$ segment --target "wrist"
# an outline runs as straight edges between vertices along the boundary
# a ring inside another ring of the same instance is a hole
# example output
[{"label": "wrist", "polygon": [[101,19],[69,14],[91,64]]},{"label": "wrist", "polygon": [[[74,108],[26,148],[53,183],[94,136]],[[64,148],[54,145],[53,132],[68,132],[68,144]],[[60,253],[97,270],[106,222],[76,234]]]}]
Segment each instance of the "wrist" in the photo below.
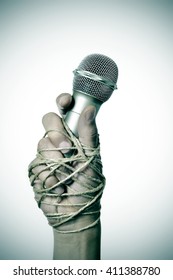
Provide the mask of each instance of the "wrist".
[{"label": "wrist", "polygon": [[[81,231],[75,232],[68,232],[66,233],[58,231],[55,229],[53,229],[54,237],[54,250],[53,259],[66,260],[99,260],[100,258],[100,253],[101,231],[101,225],[99,220],[95,225],[91,227]],[[80,227],[81,225],[81,221],[80,221]]]},{"label": "wrist", "polygon": [[[59,226],[53,228],[58,232],[63,233],[65,234],[70,233],[82,232],[81,231],[91,228],[97,224],[100,220],[100,212],[96,212],[98,213],[88,214],[88,215],[86,214],[80,215],[76,217],[68,219],[70,220],[68,221],[66,221],[59,225]],[[61,223],[61,220],[59,220],[59,223]],[[51,223],[50,224],[51,226]]]}]

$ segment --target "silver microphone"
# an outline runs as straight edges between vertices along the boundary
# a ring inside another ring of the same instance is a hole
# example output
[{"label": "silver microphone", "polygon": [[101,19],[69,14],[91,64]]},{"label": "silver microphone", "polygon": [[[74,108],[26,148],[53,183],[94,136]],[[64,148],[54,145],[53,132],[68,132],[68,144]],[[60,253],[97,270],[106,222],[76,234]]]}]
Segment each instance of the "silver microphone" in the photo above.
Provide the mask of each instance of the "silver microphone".
[{"label": "silver microphone", "polygon": [[72,72],[74,72],[73,87],[73,104],[71,110],[66,113],[65,121],[70,129],[74,135],[78,137],[78,133],[77,129],[78,121],[81,113],[86,106],[90,105],[94,105],[96,109],[96,114],[103,103],[109,99],[112,93],[117,87],[116,85],[118,77],[118,69],[116,64],[113,60],[108,57],[104,55],[98,54],[92,54],[87,56],[82,60],[77,69]]}]

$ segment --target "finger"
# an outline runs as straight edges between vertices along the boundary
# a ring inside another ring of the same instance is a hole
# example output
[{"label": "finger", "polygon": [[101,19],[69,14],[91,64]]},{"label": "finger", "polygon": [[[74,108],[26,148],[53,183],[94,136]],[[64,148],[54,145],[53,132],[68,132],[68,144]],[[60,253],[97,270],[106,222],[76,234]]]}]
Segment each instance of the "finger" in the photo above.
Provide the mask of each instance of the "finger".
[{"label": "finger", "polygon": [[[39,191],[39,187],[42,191],[43,186],[43,184],[45,188],[50,188],[57,184],[59,182],[56,176],[51,173],[50,167],[44,164],[40,164],[40,160],[41,159],[37,158],[33,161],[33,164],[32,173],[37,176],[35,176],[31,177],[33,187],[34,186],[35,182],[37,187],[36,191]],[[64,188],[62,186],[58,186],[58,194],[60,194],[64,192]],[[37,180],[38,179],[40,179],[41,183],[40,187]]]},{"label": "finger", "polygon": [[[63,156],[61,152],[57,150],[48,137],[40,140],[38,144],[38,152],[42,155],[49,160],[57,162],[61,158],[63,158]],[[61,180],[61,171],[60,173],[56,172],[56,176],[54,176],[54,175],[47,178],[47,180],[46,177],[51,170],[47,171],[47,170],[41,172],[40,177],[42,176],[42,180],[45,180],[46,179],[46,183],[46,186],[50,187],[58,183],[59,180]],[[53,189],[53,191],[59,194],[60,194],[64,193],[65,189],[63,185],[59,185],[59,186]],[[59,169],[60,171],[60,168]]]},{"label": "finger", "polygon": [[[38,144],[38,150],[39,154],[43,155],[44,157],[45,158],[52,161],[55,161],[55,163],[58,163],[59,159],[62,158],[63,158],[63,156],[61,152],[57,150],[48,137],[40,140]],[[60,166],[56,171],[55,169],[55,174],[58,180],[60,180],[64,179],[64,173],[65,171],[63,166]],[[64,142],[63,142],[59,145],[62,149],[64,146],[63,147]],[[58,185],[57,189],[60,188]],[[63,150],[65,153],[65,148]]]},{"label": "finger", "polygon": [[[55,160],[55,164],[59,159],[63,157],[61,153],[55,149],[55,148],[49,139],[50,138],[44,138],[39,141],[38,146],[38,154],[40,154],[43,158],[42,160],[38,157],[31,163],[29,168],[31,172],[31,175],[34,174],[37,176],[30,176],[31,183],[34,187],[35,192],[39,191],[39,186],[42,190],[43,186],[47,188],[52,188],[52,191],[57,193],[60,194],[64,193],[65,190],[63,185],[56,186],[59,181],[53,170],[52,170],[50,165],[52,165],[52,168],[54,168],[54,162]],[[41,186],[40,183],[38,179],[42,180],[41,181]],[[50,164],[49,166],[49,162],[50,160]]]},{"label": "finger", "polygon": [[91,106],[87,106],[83,111],[80,116],[78,124],[78,129],[79,139],[84,145],[92,147],[96,147],[98,144],[98,134],[96,125],[95,120],[96,113],[96,109],[94,106],[90,105]]},{"label": "finger", "polygon": [[57,114],[53,113],[49,113],[45,115],[42,120],[44,128],[45,128],[46,132],[48,132],[48,136],[53,145],[57,148],[62,148],[62,153],[65,153],[69,151],[72,144],[68,137],[64,127],[62,123],[61,119]]},{"label": "finger", "polygon": [[57,98],[56,101],[59,111],[61,115],[65,115],[67,111],[68,111],[72,104],[72,96],[70,94],[66,93],[64,93],[60,94]]},{"label": "finger", "polygon": [[[35,196],[35,199],[40,206],[40,207],[45,214],[50,213],[56,213],[57,208],[56,204],[61,202],[62,198],[60,197],[50,197],[48,196],[44,197],[43,198],[41,193],[39,193],[39,190],[42,190],[42,181],[39,179],[35,179],[37,180],[34,180],[33,188]],[[32,181],[34,176],[33,174],[30,178],[31,182]],[[41,200],[41,204],[40,204],[40,200]],[[58,193],[60,190],[59,188]],[[56,192],[57,194],[57,191]]]},{"label": "finger", "polygon": [[44,158],[49,158],[47,159],[56,160],[54,161],[58,160],[58,159],[63,157],[62,153],[58,150],[57,149],[52,143],[49,138],[50,137],[45,137],[47,138],[43,138],[39,141],[37,149],[38,153],[44,156]]}]

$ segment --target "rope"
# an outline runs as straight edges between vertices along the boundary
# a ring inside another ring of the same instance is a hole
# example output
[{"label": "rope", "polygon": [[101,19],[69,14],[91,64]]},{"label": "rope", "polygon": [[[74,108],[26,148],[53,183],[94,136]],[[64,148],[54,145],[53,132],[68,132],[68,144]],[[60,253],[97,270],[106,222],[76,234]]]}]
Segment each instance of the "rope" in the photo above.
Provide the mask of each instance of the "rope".
[{"label": "rope", "polygon": [[[100,201],[105,185],[105,178],[102,173],[102,165],[100,157],[100,145],[94,148],[83,145],[75,136],[68,127],[63,118],[62,121],[67,133],[57,130],[50,130],[45,133],[44,137],[47,137],[48,133],[52,131],[57,131],[63,133],[72,142],[72,146],[70,149],[71,156],[60,158],[56,160],[51,159],[44,156],[44,151],[60,151],[66,148],[44,149],[37,151],[37,157],[40,162],[31,164],[28,169],[29,175],[28,175],[31,179],[31,185],[36,195],[36,199],[39,209],[44,204],[52,206],[59,206],[67,207],[79,208],[71,212],[65,211],[62,213],[57,212],[55,213],[49,213],[45,214],[50,225],[57,231],[61,233],[68,233],[79,232],[95,226],[100,221]],[[96,216],[95,221],[84,227],[74,230],[60,230],[59,227],[78,217],[85,215],[92,215]],[[39,175],[44,171],[49,171],[48,175],[41,184],[39,189],[35,187],[35,182],[39,179]],[[77,197],[85,201],[81,203],[63,203],[63,198],[69,198],[71,197]],[[57,183],[50,187],[46,187],[46,180],[53,175],[59,179]],[[67,191],[61,194],[57,194],[54,190],[58,187],[63,185]],[[73,183],[79,184],[82,191],[77,191],[72,188]],[[89,168],[93,170],[94,176],[90,176],[85,173],[86,168]],[[48,197],[52,197],[56,199],[56,203],[48,203],[46,199]],[[40,172],[35,173],[33,169],[39,166],[44,166]],[[62,178],[63,175],[63,179],[58,178]]]}]

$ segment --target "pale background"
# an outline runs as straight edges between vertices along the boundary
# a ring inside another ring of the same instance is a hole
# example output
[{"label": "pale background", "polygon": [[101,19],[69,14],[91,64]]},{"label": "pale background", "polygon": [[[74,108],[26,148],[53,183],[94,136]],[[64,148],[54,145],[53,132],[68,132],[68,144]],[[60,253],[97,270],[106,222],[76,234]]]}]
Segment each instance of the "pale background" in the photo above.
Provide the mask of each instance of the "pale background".
[{"label": "pale background", "polygon": [[57,111],[55,100],[59,92],[72,92],[72,72],[86,55],[97,52],[110,56],[118,64],[119,70],[118,90],[114,93],[110,100],[103,105],[97,118],[97,122],[100,134],[102,157],[107,183],[102,202],[102,259],[173,259],[173,98],[172,90],[173,86],[173,57],[172,53],[173,47],[172,29],[173,25],[173,1],[136,0],[76,1],[57,0],[41,1],[0,1],[0,94],[1,104],[0,115],[1,135],[0,144],[1,150],[0,171],[1,180],[0,191],[0,259],[51,259],[53,242],[51,229],[41,211],[37,208],[27,176],[27,167],[30,161],[35,157],[37,142],[42,136],[44,131],[41,124],[41,119],[44,114],[50,111]]}]

